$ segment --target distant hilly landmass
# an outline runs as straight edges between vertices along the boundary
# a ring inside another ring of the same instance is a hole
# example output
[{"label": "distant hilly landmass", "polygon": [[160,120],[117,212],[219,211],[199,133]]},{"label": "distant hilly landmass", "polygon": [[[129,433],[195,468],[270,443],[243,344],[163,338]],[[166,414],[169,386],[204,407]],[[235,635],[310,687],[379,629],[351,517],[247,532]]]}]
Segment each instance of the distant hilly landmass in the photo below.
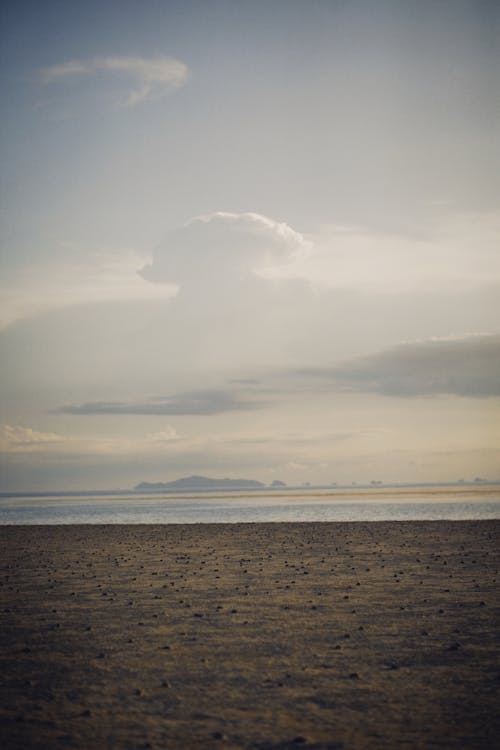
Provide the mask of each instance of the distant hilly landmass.
[{"label": "distant hilly landmass", "polygon": [[193,476],[181,478],[170,482],[142,482],[134,487],[134,491],[147,492],[152,492],[170,490],[207,490],[211,489],[218,490],[261,489],[267,485],[255,480],[222,478],[222,479],[193,475]]}]

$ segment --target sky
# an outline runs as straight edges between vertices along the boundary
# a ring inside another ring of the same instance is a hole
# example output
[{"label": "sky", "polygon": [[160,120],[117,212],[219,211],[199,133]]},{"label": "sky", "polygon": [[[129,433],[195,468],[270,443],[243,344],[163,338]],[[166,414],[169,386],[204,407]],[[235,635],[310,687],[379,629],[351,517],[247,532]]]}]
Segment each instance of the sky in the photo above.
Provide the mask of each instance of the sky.
[{"label": "sky", "polygon": [[141,481],[166,481],[190,474],[301,483],[426,482],[500,478],[500,5],[486,0],[194,0],[90,0],[83,2],[5,0],[0,11],[1,178],[0,189],[0,490],[5,492],[129,488]]}]

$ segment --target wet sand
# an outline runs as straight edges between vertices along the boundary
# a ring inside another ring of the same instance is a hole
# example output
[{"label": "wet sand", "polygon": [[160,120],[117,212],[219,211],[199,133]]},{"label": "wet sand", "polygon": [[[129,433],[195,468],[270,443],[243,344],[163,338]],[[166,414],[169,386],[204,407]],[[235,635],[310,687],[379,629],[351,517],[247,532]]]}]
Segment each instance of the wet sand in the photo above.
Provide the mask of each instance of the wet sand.
[{"label": "wet sand", "polygon": [[121,750],[134,748],[284,750],[288,748],[329,749],[494,748],[500,736],[499,584],[500,521],[435,522],[327,523],[148,526],[1,526],[1,732],[4,748],[64,748]]}]

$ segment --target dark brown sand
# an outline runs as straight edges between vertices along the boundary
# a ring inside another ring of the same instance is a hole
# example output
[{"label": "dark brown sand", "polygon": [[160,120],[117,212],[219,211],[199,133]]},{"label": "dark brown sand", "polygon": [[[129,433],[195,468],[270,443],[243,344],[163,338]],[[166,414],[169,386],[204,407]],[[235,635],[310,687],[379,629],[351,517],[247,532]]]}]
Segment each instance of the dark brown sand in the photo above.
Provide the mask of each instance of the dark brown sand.
[{"label": "dark brown sand", "polygon": [[77,748],[82,749],[183,748],[323,749],[494,748],[500,736],[499,703],[499,521],[442,522],[330,523],[146,526],[50,526],[0,527],[2,556],[1,597],[1,675],[3,686],[0,714],[3,748]]}]

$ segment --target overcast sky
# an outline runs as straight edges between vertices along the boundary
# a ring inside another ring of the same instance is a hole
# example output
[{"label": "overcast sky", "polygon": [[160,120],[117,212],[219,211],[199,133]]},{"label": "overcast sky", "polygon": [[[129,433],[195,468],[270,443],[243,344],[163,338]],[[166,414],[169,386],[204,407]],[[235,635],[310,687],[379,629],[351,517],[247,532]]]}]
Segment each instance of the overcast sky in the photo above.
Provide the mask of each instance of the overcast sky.
[{"label": "overcast sky", "polygon": [[281,0],[142,0],[69,2],[6,0],[1,9],[1,214],[0,351],[2,374],[0,429],[1,490],[127,488],[142,480],[162,481],[193,473],[302,483],[449,480],[500,477],[500,154],[499,141],[500,5],[484,0]]}]

